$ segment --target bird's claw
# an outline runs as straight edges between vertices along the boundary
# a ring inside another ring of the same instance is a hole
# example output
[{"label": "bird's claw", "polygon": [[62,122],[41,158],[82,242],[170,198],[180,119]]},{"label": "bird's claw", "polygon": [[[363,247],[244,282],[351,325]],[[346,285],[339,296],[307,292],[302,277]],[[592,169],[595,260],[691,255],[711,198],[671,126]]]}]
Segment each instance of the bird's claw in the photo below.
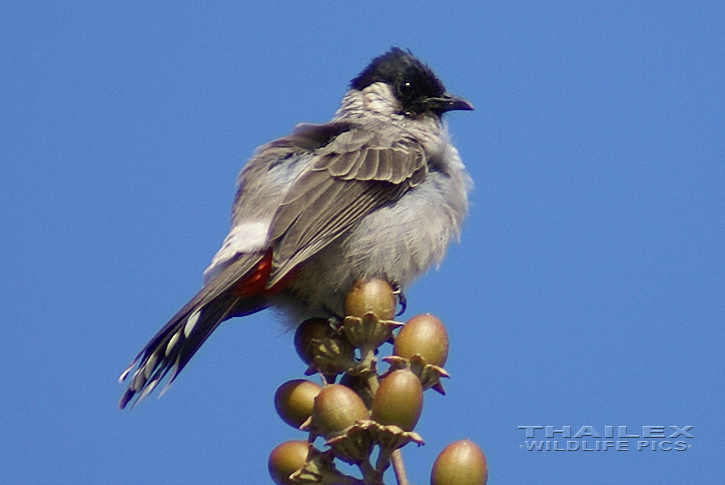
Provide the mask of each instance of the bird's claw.
[{"label": "bird's claw", "polygon": [[400,316],[406,311],[407,305],[407,300],[405,295],[403,291],[397,283],[392,285],[393,287],[393,292],[396,296],[399,304],[401,308],[396,314],[396,316]]}]

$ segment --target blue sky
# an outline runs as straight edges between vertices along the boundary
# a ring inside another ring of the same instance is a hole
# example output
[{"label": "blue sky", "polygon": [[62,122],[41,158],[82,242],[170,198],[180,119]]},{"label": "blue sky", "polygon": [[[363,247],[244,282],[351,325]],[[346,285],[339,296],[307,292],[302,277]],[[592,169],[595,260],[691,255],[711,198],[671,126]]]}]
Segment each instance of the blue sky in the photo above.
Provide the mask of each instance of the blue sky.
[{"label": "blue sky", "polygon": [[[452,341],[446,397],[428,393],[418,428],[427,445],[403,450],[411,481],[425,484],[435,455],[449,442],[468,437],[480,445],[490,461],[490,483],[723,483],[725,264],[725,32],[725,7],[719,2],[366,2],[255,2],[248,5],[128,2],[7,2],[0,6],[0,222],[2,337],[0,483],[269,483],[266,456],[278,442],[303,437],[276,417],[271,399],[277,386],[304,373],[288,334],[268,311],[224,325],[209,340],[162,399],[150,398],[131,412],[115,409],[121,391],[116,377],[149,337],[199,288],[201,275],[226,233],[236,174],[257,145],[287,133],[297,122],[324,122],[333,114],[348,83],[372,58],[394,45],[409,48],[435,69],[450,91],[470,99],[477,111],[450,113],[450,131],[476,184],[461,244],[452,246],[440,270],[431,272],[408,291],[408,316],[432,311],[446,323]],[[627,426],[628,434],[642,433],[642,426],[693,426],[685,451],[636,451],[637,438],[628,439],[630,451],[526,451],[524,425],[573,429]]]}]

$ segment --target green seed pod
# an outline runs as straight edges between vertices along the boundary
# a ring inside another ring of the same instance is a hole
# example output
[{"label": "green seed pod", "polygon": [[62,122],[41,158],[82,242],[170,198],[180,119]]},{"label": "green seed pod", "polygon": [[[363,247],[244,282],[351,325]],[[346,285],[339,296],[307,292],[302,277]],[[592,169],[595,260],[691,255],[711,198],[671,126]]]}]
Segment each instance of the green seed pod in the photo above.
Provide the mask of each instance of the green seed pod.
[{"label": "green seed pod", "polygon": [[383,379],[373,399],[372,408],[372,419],[383,425],[396,425],[406,431],[412,431],[417,423],[421,413],[423,402],[423,391],[419,378],[409,370],[401,369],[393,372]]},{"label": "green seed pod", "polygon": [[279,485],[293,485],[293,482],[289,478],[289,476],[304,465],[308,457],[309,444],[305,441],[287,441],[277,446],[270,454],[268,461],[268,468],[271,476],[274,482]]},{"label": "green seed pod", "polygon": [[279,387],[276,392],[274,398],[275,407],[279,415],[284,422],[297,429],[311,416],[315,397],[319,394],[321,387],[315,383],[307,380],[299,379],[295,379],[286,382]]},{"label": "green seed pod", "polygon": [[356,393],[347,387],[339,384],[332,384],[323,387],[315,399],[312,414],[312,419],[315,426],[324,437],[329,438],[338,435],[359,420],[369,419],[369,413],[362,400]]},{"label": "green seed pod", "polygon": [[395,316],[396,310],[396,298],[390,285],[386,281],[378,279],[374,279],[366,282],[360,280],[356,281],[346,297],[344,307],[344,312],[346,316],[350,316],[362,318],[366,313],[372,313],[381,320],[390,320]]},{"label": "green seed pod", "polygon": [[294,345],[298,354],[305,364],[312,364],[314,357],[314,346],[311,339],[322,339],[330,337],[334,332],[325,318],[313,318],[304,321],[297,327],[294,338]]},{"label": "green seed pod", "polygon": [[441,321],[436,317],[430,314],[421,314],[413,317],[401,328],[396,338],[393,351],[394,355],[408,359],[418,353],[430,364],[442,367],[447,360],[449,345],[447,332]]},{"label": "green seed pod", "polygon": [[486,458],[478,446],[469,440],[461,440],[452,443],[445,447],[435,460],[431,474],[431,485],[486,485],[488,473]]}]

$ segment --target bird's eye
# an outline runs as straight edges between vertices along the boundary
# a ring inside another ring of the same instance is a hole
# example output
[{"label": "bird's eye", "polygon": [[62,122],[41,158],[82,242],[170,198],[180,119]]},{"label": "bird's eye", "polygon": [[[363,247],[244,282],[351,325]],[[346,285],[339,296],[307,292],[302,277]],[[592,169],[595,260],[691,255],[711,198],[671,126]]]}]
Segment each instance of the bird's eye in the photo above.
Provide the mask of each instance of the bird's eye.
[{"label": "bird's eye", "polygon": [[398,91],[401,97],[406,98],[410,98],[415,94],[416,90],[415,85],[409,80],[402,80],[398,85]]}]

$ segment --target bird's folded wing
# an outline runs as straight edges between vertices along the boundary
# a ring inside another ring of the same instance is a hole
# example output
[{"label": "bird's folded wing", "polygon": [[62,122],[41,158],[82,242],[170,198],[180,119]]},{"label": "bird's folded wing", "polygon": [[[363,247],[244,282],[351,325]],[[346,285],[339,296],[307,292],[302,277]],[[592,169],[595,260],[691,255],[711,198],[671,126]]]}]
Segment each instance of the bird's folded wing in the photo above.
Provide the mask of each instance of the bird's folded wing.
[{"label": "bird's folded wing", "polygon": [[402,139],[392,143],[382,143],[363,131],[354,129],[341,134],[319,151],[309,169],[301,173],[287,194],[272,222],[269,239],[274,246],[274,268],[267,286],[272,286],[297,265],[318,252],[356,224],[363,217],[375,209],[398,199],[404,193],[425,179],[427,167],[422,147],[411,140]]}]

